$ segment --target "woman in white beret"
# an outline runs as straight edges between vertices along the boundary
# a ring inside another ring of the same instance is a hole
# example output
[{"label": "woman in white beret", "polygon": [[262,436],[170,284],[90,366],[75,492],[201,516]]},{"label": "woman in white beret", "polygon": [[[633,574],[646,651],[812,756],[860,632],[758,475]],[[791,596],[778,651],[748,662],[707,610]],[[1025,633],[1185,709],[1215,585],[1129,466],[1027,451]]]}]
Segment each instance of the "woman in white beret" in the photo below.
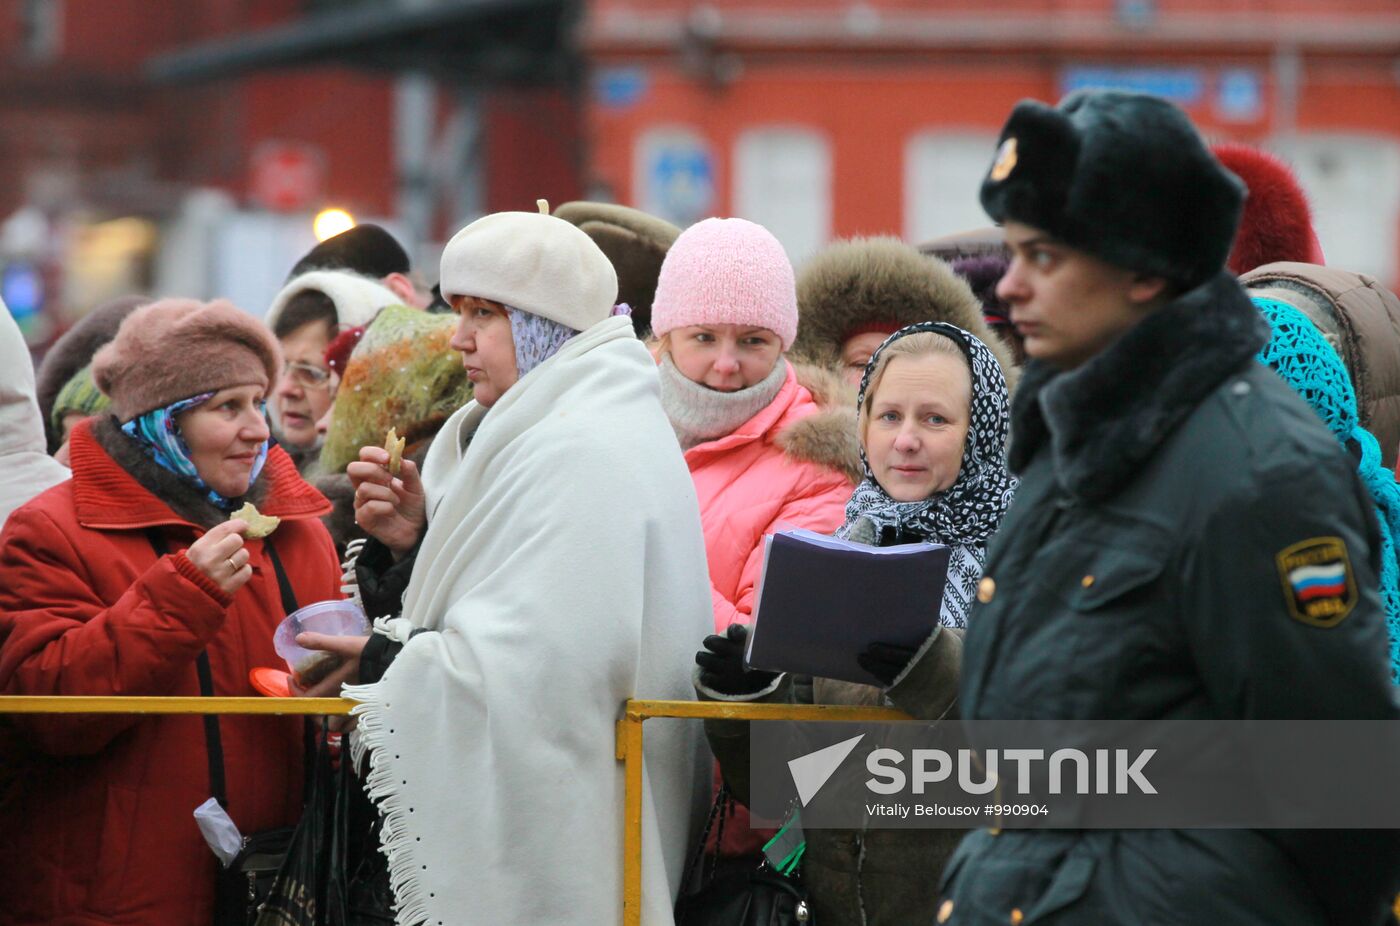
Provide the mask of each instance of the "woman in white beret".
[{"label": "woman in white beret", "polygon": [[[340,674],[307,694],[333,693],[344,679],[362,683],[343,689],[358,705],[359,753],[371,756],[368,788],[385,817],[383,840],[401,923],[461,922],[466,909],[481,923],[618,922],[621,916],[623,766],[614,758],[614,723],[626,698],[687,698],[689,648],[711,625],[706,563],[695,489],[661,406],[655,365],[625,316],[614,314],[617,280],[609,260],[579,228],[549,215],[517,212],[488,215],[452,238],[442,255],[441,290],[460,318],[452,341],[473,383],[474,399],[447,421],[426,458],[421,480],[409,460],[392,476],[386,450],[366,447],[347,471],[356,486],[356,521],[373,537],[363,556],[412,563],[400,617],[378,620],[368,645],[304,636],[300,639],[353,657]],[[643,826],[643,924],[669,923],[703,779],[699,727],[675,723],[648,733]]]}]

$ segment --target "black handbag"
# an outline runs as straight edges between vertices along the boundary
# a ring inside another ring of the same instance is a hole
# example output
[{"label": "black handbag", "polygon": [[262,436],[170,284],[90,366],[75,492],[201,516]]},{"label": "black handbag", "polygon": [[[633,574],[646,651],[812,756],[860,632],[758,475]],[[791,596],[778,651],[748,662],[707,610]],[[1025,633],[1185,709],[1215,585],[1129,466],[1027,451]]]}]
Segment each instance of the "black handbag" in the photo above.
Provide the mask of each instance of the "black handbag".
[{"label": "black handbag", "polygon": [[[805,889],[798,878],[781,874],[765,862],[757,867],[718,873],[718,848],[722,841],[724,819],[731,811],[733,799],[725,785],[720,787],[713,802],[696,851],[688,865],[682,883],[682,894],[675,907],[675,926],[814,926],[815,920],[809,906]],[[700,888],[688,894],[684,893],[691,881],[696,865],[702,860],[711,863],[702,867]],[[706,851],[710,833],[718,820],[713,858]]]},{"label": "black handbag", "polygon": [[[332,861],[330,849],[335,797],[333,764],[327,724],[323,717],[319,743],[315,750],[307,796],[301,819],[292,831],[276,867],[269,874],[265,867],[252,868],[252,839],[225,872],[241,875],[249,888],[242,898],[241,912],[252,926],[325,926],[329,923],[327,897]],[[230,914],[238,915],[241,908],[230,906]],[[223,921],[216,921],[216,926],[224,926]]]},{"label": "black handbag", "polygon": [[349,755],[345,752],[342,756],[335,796],[333,820],[330,833],[330,869],[327,889],[329,926],[394,926],[394,899],[391,887],[388,859],[380,849],[380,837],[383,818],[366,793]]}]

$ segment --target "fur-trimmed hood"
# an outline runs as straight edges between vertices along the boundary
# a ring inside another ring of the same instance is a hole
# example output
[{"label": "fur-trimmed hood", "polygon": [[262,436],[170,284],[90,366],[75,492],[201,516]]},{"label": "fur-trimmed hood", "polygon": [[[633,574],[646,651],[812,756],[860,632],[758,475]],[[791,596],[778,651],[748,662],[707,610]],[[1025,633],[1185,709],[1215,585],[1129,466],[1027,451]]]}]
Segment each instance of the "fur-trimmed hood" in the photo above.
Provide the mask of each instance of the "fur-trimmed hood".
[{"label": "fur-trimmed hood", "polygon": [[869,323],[887,323],[895,329],[923,321],[946,321],[975,335],[991,349],[1011,386],[1018,376],[1010,351],[986,324],[982,304],[965,281],[955,274],[950,266],[937,258],[921,255],[916,249],[891,236],[836,241],[811,258],[798,273],[799,330],[791,352],[795,359],[839,370],[841,346],[854,330]]},{"label": "fur-trimmed hood", "polygon": [[1020,474],[1041,446],[1048,443],[1057,477],[1065,490],[1078,499],[1094,503],[1112,496],[1138,473],[1169,434],[1224,380],[1244,368],[1269,338],[1269,328],[1232,274],[1224,271],[1152,314],[1102,352],[1070,372],[1061,372],[1043,362],[1031,361],[1013,403],[1008,465]]},{"label": "fur-trimmed hood", "polygon": [[775,442],[789,458],[799,461],[814,463],[841,471],[857,484],[863,477],[857,423],[856,390],[828,368],[808,363],[794,362],[793,366],[799,383],[811,393],[821,411],[792,423],[777,435]]}]

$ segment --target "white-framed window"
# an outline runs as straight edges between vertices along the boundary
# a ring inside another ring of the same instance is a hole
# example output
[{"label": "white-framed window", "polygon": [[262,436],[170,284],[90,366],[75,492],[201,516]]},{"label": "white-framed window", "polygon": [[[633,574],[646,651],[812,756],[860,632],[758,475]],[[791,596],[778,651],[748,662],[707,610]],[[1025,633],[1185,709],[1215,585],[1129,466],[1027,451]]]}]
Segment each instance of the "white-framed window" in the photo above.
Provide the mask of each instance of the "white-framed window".
[{"label": "white-framed window", "polygon": [[1400,276],[1397,266],[1397,226],[1400,222],[1400,142],[1385,136],[1344,133],[1302,133],[1289,144],[1273,146],[1293,167],[1309,198],[1315,230],[1328,264],[1342,269],[1369,274],[1388,286],[1395,285]]},{"label": "white-framed window", "polygon": [[914,245],[933,238],[992,224],[979,202],[980,185],[994,157],[997,137],[991,132],[930,130],[915,133],[905,145],[903,201],[905,239]]},{"label": "white-framed window", "polygon": [[832,158],[830,141],[823,133],[803,127],[769,126],[744,131],[735,143],[734,161],[733,208],[735,215],[763,225],[781,242],[795,266],[829,242],[832,225]]}]

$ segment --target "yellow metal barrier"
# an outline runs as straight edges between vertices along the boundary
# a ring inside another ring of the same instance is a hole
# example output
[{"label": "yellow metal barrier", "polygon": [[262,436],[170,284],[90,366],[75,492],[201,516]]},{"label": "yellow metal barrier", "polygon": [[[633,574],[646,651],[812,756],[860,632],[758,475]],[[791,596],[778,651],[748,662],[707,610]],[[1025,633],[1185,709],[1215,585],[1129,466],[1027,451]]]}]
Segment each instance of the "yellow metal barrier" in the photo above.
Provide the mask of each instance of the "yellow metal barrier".
[{"label": "yellow metal barrier", "polygon": [[693,701],[629,700],[617,725],[617,758],[625,763],[623,926],[641,926],[641,902],[643,722],[653,718],[706,719],[723,719],[743,721],[868,722],[879,723],[912,721],[916,719],[896,709],[829,705],[796,705]]},{"label": "yellow metal barrier", "polygon": [[[641,917],[641,895],[643,723],[652,718],[703,720],[843,722],[907,722],[915,719],[895,709],[828,705],[791,705],[685,701],[629,700],[617,725],[616,757],[625,764],[623,926],[639,926]],[[15,696],[0,696],[0,714],[242,714],[265,715],[348,715],[355,702],[337,698]]]},{"label": "yellow metal barrier", "polygon": [[0,696],[0,714],[54,714],[77,713],[112,714],[250,714],[273,715],[348,715],[355,702],[340,698],[203,697],[4,696]]}]

